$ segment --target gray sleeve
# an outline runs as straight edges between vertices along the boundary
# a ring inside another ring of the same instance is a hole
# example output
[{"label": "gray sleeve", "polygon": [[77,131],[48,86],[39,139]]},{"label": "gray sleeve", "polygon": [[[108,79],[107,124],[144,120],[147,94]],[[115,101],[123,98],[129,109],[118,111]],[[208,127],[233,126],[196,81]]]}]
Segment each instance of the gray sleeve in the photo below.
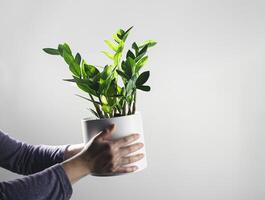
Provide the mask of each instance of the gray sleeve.
[{"label": "gray sleeve", "polygon": [[63,161],[64,159],[64,153],[68,145],[57,146],[37,145],[30,145],[20,141],[14,139],[0,131],[0,166],[13,172],[25,175],[32,174],[43,170],[47,168]]},{"label": "gray sleeve", "polygon": [[35,174],[27,176],[23,178],[11,181],[5,182],[0,182],[0,199],[3,200],[69,200],[72,194],[72,187],[70,182],[61,164],[57,164],[53,166]]}]

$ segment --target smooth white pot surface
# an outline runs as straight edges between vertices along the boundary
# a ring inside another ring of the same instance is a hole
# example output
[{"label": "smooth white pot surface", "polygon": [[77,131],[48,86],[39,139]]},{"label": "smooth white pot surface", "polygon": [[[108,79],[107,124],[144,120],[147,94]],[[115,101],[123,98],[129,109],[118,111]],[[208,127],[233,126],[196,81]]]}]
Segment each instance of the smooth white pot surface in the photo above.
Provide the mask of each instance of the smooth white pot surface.
[{"label": "smooth white pot surface", "polygon": [[[118,117],[102,119],[96,119],[92,120],[88,118],[82,120],[83,139],[85,143],[89,142],[93,137],[94,136],[107,127],[111,124],[115,124],[116,125],[116,129],[114,133],[113,134],[113,139],[117,139],[131,134],[136,133],[140,134],[140,139],[135,142],[140,142],[144,143],[144,138],[142,120],[141,114],[138,111],[136,114],[132,115]],[[139,153],[142,153],[146,156],[141,160],[132,164],[127,165],[129,166],[132,165],[136,165],[138,166],[138,170],[136,172],[140,171],[147,167],[147,164],[145,147],[143,147],[143,148],[132,154],[131,155]]]}]

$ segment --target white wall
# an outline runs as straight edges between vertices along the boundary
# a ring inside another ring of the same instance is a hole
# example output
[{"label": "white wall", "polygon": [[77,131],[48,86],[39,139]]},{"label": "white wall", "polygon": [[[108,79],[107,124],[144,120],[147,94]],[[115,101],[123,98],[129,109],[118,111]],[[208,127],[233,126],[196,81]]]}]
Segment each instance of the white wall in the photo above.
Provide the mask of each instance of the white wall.
[{"label": "white wall", "polygon": [[[111,178],[101,178],[87,177],[74,186],[73,200],[92,199],[131,199],[226,200],[263,200],[265,196],[265,160],[264,156],[265,146],[265,92],[264,88],[265,80],[265,2],[261,0],[245,1],[234,0],[184,1],[169,0],[157,1],[71,1],[67,0],[61,1],[12,1],[2,0],[0,7],[0,128],[11,135],[26,142],[36,144],[40,143],[54,144],[76,143],[81,141],[80,119],[88,115],[85,102],[74,96],[79,90],[60,80],[70,77],[67,68],[62,60],[46,55],[40,50],[44,47],[50,47],[67,40],[75,50],[79,50],[92,63],[104,64],[108,60],[98,52],[106,48],[103,42],[119,27],[135,26],[129,38],[129,42],[152,38],[158,41],[158,45],[150,51],[150,62],[148,68],[152,71],[150,83],[153,91],[148,94],[140,93],[137,107],[143,113],[149,165],[148,169],[135,175]],[[0,174],[2,180],[8,180],[18,176],[1,169]]]}]

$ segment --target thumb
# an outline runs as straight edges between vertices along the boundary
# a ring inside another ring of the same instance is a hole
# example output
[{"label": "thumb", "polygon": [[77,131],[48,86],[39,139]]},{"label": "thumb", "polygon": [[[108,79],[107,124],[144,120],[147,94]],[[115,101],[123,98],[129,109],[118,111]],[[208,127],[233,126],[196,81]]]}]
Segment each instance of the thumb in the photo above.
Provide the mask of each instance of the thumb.
[{"label": "thumb", "polygon": [[112,135],[115,129],[115,124],[112,124],[106,128],[102,131],[100,133],[96,138],[96,139],[103,140],[110,140],[112,139]]}]

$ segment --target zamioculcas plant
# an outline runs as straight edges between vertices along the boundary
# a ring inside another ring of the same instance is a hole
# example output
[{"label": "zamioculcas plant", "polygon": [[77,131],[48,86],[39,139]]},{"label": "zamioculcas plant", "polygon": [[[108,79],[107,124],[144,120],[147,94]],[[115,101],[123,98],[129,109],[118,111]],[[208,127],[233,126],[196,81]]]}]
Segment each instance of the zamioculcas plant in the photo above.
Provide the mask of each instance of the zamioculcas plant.
[{"label": "zamioculcas plant", "polygon": [[[57,48],[44,48],[43,50],[48,54],[61,56],[67,64],[72,74],[72,78],[63,80],[76,83],[79,88],[87,94],[86,96],[77,95],[80,97],[92,103],[95,108],[89,108],[91,112],[95,115],[97,119],[86,118],[82,120],[82,125],[84,142],[93,141],[93,138],[110,124],[116,124],[115,132],[112,134],[112,138],[115,139],[126,136],[131,133],[139,133],[140,137],[139,142],[144,143],[142,120],[140,113],[136,111],[136,97],[138,89],[146,92],[150,91],[150,86],[146,85],[150,72],[142,70],[148,60],[147,51],[157,43],[152,40],[148,40],[140,44],[134,42],[129,50],[125,54],[124,51],[125,42],[132,28],[132,27],[127,30],[120,29],[114,34],[112,40],[105,40],[105,42],[110,49],[110,51],[102,51],[112,62],[104,66],[97,66],[86,62],[80,53],[73,53],[71,49],[67,43],[59,44]],[[137,172],[147,167],[146,156],[144,158],[136,163],[138,167]],[[145,154],[145,148],[143,148],[137,152]],[[114,174],[110,172],[105,174],[107,177]]]},{"label": "zamioculcas plant", "polygon": [[[136,110],[136,98],[137,90],[150,91],[150,86],[145,85],[151,72],[147,71],[141,72],[143,67],[147,62],[148,58],[147,53],[148,49],[156,44],[156,42],[152,40],[148,40],[141,44],[140,45],[135,42],[132,44],[132,48],[127,51],[123,59],[122,60],[125,42],[132,27],[127,30],[120,29],[115,33],[113,35],[113,41],[105,40],[106,45],[110,48],[111,52],[102,51],[112,62],[102,67],[96,67],[98,66],[86,62],[84,58],[78,53],[74,54],[67,43],[59,44],[57,48],[44,48],[43,50],[48,54],[61,56],[68,65],[73,77],[72,79],[63,79],[66,81],[75,82],[80,89],[87,93],[87,97],[77,95],[93,103],[95,109],[89,108],[94,115],[98,118],[107,118],[134,114]],[[119,77],[122,81],[122,85],[119,85]]]}]

